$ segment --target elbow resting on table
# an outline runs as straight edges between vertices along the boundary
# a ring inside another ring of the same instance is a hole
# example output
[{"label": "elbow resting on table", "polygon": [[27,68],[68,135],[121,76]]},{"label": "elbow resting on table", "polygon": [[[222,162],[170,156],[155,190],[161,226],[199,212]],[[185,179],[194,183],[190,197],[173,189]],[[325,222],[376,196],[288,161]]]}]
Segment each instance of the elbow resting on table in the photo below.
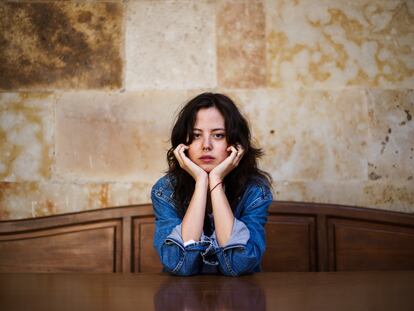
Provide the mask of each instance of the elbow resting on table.
[{"label": "elbow resting on table", "polygon": [[168,272],[180,276],[187,276],[194,275],[199,273],[199,265],[196,252],[186,252],[182,251],[179,247],[175,246],[169,247],[168,246],[163,249],[161,259],[164,268],[164,272]]},{"label": "elbow resting on table", "polygon": [[261,255],[258,252],[254,251],[247,254],[246,249],[237,249],[235,250],[224,251],[219,255],[220,267],[220,272],[227,276],[238,276],[248,274],[261,271],[260,270]]}]

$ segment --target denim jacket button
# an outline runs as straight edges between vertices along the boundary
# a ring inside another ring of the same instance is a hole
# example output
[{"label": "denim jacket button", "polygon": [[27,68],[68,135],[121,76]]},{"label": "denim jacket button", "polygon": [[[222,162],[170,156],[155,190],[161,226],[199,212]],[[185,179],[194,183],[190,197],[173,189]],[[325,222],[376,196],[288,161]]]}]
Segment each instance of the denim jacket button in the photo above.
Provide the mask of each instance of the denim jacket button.
[{"label": "denim jacket button", "polygon": [[156,193],[157,196],[161,196],[162,195],[162,191],[160,190],[159,189]]}]

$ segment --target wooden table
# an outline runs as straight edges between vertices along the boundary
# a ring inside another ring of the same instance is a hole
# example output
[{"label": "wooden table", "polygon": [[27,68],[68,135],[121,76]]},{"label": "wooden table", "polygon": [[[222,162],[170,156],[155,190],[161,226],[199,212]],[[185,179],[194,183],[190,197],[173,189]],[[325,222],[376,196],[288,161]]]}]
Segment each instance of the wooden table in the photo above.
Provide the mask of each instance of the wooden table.
[{"label": "wooden table", "polygon": [[141,310],[291,310],[399,310],[414,310],[414,271],[383,271],[381,272],[351,272],[261,273],[235,278],[220,276],[177,277],[164,274],[18,274],[0,274],[0,311],[17,310]]}]

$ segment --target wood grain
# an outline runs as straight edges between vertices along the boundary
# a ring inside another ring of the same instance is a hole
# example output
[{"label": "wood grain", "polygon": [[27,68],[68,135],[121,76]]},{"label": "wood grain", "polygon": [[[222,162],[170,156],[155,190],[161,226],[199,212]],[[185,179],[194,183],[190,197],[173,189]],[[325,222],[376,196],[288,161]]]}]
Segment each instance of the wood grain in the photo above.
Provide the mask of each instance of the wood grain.
[{"label": "wood grain", "polygon": [[[414,215],[364,208],[338,205],[298,202],[283,202],[275,201],[270,205],[268,222],[266,226],[267,249],[262,262],[264,271],[320,271],[395,270],[414,269]],[[95,210],[91,211],[30,219],[11,221],[0,221],[0,272],[160,272],[162,267],[153,245],[154,217],[151,204],[146,204]]]}]

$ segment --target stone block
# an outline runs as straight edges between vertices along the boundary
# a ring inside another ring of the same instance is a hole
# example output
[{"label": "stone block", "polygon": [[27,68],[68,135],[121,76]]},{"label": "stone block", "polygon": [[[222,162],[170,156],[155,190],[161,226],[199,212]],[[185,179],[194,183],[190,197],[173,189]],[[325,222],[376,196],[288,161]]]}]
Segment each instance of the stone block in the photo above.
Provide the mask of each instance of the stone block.
[{"label": "stone block", "polygon": [[53,161],[54,105],[55,97],[49,93],[0,93],[0,181],[35,181],[48,180],[51,176],[51,172]]},{"label": "stone block", "polygon": [[187,92],[158,92],[154,91],[141,93],[135,92],[117,93],[91,92],[65,93],[58,99],[56,113],[56,179],[61,180],[104,182],[127,182],[152,181],[161,176],[167,168],[166,153],[169,147],[169,136],[176,111],[187,99]]},{"label": "stone block", "polygon": [[414,115],[414,94],[413,90],[391,90],[371,89],[366,91],[369,107],[369,115],[370,137],[368,163],[369,167],[369,180],[376,180],[387,179],[399,182],[406,181],[414,184],[414,120],[412,119]]},{"label": "stone block", "polygon": [[53,2],[35,2],[31,3],[9,2],[0,2],[0,46],[2,46],[0,53],[0,90],[43,90],[66,89],[118,89],[122,87],[123,71],[123,64],[121,56],[123,39],[122,35],[123,3],[75,2],[70,1],[64,2]]},{"label": "stone block", "polygon": [[412,1],[406,0],[384,1],[359,0],[355,1],[300,0],[296,1],[284,0],[266,0],[268,79],[268,85],[278,88],[283,87],[306,87],[333,88],[349,86],[399,88],[412,88],[414,82],[414,5]]},{"label": "stone block", "polygon": [[300,90],[296,91],[280,90],[276,91],[268,90],[258,90],[254,91],[236,91],[232,92],[250,121],[254,139],[265,153],[260,165],[266,170],[277,180],[305,181],[314,180],[324,181],[347,180],[367,180],[367,158],[368,116],[366,100],[363,91],[358,90],[336,91],[322,91]]},{"label": "stone block", "polygon": [[266,86],[266,51],[265,28],[265,14],[262,1],[239,1],[223,0],[218,2],[217,15],[217,53],[218,83],[220,87],[237,88],[254,88]]},{"label": "stone block", "polygon": [[127,4],[126,33],[126,90],[155,89],[187,89],[205,87],[212,87],[216,85],[216,56],[215,33],[215,6],[213,1],[134,1]]}]

